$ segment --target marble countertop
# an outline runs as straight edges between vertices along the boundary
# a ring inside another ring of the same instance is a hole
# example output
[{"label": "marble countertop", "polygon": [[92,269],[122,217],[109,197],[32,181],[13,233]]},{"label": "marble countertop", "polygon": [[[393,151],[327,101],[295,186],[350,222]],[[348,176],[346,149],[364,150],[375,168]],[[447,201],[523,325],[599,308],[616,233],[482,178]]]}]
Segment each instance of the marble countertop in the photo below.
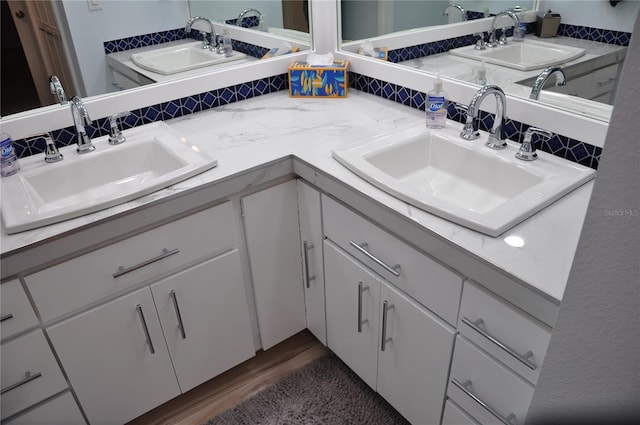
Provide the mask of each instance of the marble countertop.
[{"label": "marble countertop", "polygon": [[[588,183],[500,236],[493,238],[460,226],[416,208],[385,193],[356,176],[332,158],[332,150],[361,142],[380,133],[408,127],[425,125],[424,112],[358,91],[351,91],[347,99],[309,99],[291,98],[283,91],[246,100],[168,121],[169,125],[202,149],[219,159],[217,167],[183,182],[127,203],[71,220],[8,236],[3,227],[1,250],[3,256],[55,238],[67,232],[152,204],[157,200],[171,197],[206,184],[227,179],[277,160],[293,156],[397,214],[493,267],[501,269],[552,299],[561,300],[571,267],[594,182]],[[459,132],[460,124],[448,120],[446,131]],[[523,244],[519,247],[508,244],[514,238]]]},{"label": "marble countertop", "polygon": [[[482,62],[445,53],[404,61],[398,64],[432,73],[438,73],[449,78],[470,83],[478,84],[477,73],[482,66]],[[604,63],[598,61],[598,67],[605,66],[609,63],[614,63],[622,61],[626,52],[626,47],[567,37],[546,38],[540,39],[534,36],[529,36],[532,40],[581,48],[586,50],[584,55],[576,59],[561,65],[563,68],[570,67],[578,67],[582,64],[591,64],[594,59],[607,59]],[[541,69],[523,71],[502,66],[485,63],[487,85],[499,85],[508,94],[528,99],[533,86],[520,83],[526,80],[534,79],[540,74]],[[611,106],[592,101],[586,101],[594,106],[591,112],[585,110],[585,100],[574,96],[564,95],[565,109],[601,120],[609,121],[612,110]],[[540,96],[540,101],[545,103],[544,96]],[[560,106],[555,101],[552,106]],[[510,37],[508,43],[512,43]]]}]

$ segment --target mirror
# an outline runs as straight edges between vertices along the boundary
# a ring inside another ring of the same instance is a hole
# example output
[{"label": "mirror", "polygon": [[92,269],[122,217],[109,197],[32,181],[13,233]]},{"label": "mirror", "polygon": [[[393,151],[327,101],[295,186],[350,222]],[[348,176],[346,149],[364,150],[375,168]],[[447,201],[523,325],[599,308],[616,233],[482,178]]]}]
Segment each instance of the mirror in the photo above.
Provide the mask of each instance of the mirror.
[{"label": "mirror", "polygon": [[394,32],[441,25],[482,18],[508,8],[519,6],[529,10],[534,8],[535,0],[463,0],[457,1],[441,0],[341,0],[341,24],[343,41],[361,40],[384,35]]},{"label": "mirror", "polygon": [[[449,7],[449,18],[455,13],[453,24],[416,28],[415,18],[406,18],[407,25],[394,24],[387,33],[379,30],[385,26],[369,19],[370,29],[361,30],[362,22],[354,22],[355,16],[372,16],[372,5],[387,7],[391,4],[394,8],[394,16],[426,16],[424,11],[418,12],[417,7],[431,7],[430,15],[441,17],[443,8],[452,3],[474,10],[488,10],[491,14],[515,3],[510,1],[379,1],[363,1],[341,0],[341,25],[344,35],[340,50],[356,53],[364,41],[368,40],[376,47],[388,47],[390,52],[399,52],[397,64],[428,73],[440,72],[442,76],[480,86],[483,81],[478,78],[484,68],[488,84],[497,84],[509,94],[608,123],[615,97],[616,85],[627,48],[613,44],[597,43],[565,37],[561,37],[569,44],[582,47],[588,45],[585,55],[569,63],[566,71],[568,83],[566,87],[555,87],[555,77],[549,78],[537,100],[530,99],[534,81],[544,68],[522,72],[503,66],[493,65],[466,58],[457,58],[447,52],[412,58],[411,46],[419,46],[423,43],[465,36],[467,45],[474,40],[467,36],[489,27],[493,18],[458,21],[460,12]],[[561,15],[561,23],[571,26],[576,32],[591,34],[592,38],[604,37],[605,32],[594,28],[608,30],[605,35],[609,39],[629,39],[640,7],[640,2],[633,1],[621,2],[614,8],[609,3],[584,0],[539,0],[519,4],[529,9],[534,7],[545,11],[549,9]],[[528,21],[531,29],[535,28],[535,15],[541,12],[529,12],[524,14]],[[529,33],[525,38],[546,42],[556,42],[562,38],[539,38]],[[375,34],[353,41],[349,34]],[[424,36],[432,37],[426,41]],[[390,53],[389,59],[395,59]],[[433,38],[436,33],[441,36]]]},{"label": "mirror", "polygon": [[[92,4],[85,1],[70,0],[54,1],[2,0],[2,61],[3,65],[0,115],[5,116],[55,104],[56,99],[49,89],[49,76],[55,73],[61,81],[67,98],[77,95],[83,97],[103,95],[135,87],[128,81],[122,82],[106,61],[105,42],[114,41],[128,48],[140,46],[144,36],[156,38],[161,42],[172,40],[178,30],[182,30],[190,16],[204,16],[214,21],[236,21],[238,16],[244,9],[255,8],[263,14],[266,31],[240,30],[240,36],[252,41],[242,40],[268,49],[279,44],[288,43],[303,49],[309,47],[308,2],[304,0],[264,0],[258,1],[198,0],[102,0]],[[141,78],[138,84],[150,84],[160,80]],[[175,74],[169,78],[177,79],[187,75]],[[64,50],[71,52],[67,57]],[[200,73],[208,72],[201,68]]]}]

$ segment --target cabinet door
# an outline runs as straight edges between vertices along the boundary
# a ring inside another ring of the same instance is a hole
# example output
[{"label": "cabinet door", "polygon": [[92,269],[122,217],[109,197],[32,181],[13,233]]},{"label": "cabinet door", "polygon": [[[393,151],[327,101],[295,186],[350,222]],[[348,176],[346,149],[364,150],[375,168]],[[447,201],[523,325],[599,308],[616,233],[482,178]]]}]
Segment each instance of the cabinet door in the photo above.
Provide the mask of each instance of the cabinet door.
[{"label": "cabinet door", "polygon": [[320,193],[298,179],[298,207],[300,224],[301,246],[303,262],[303,275],[307,328],[326,346],[325,293],[322,246],[323,237]]},{"label": "cabinet door", "polygon": [[327,325],[327,345],[336,354],[372,388],[376,390],[376,383],[379,342],[378,336],[379,330],[380,280],[331,242],[325,239],[324,243]]},{"label": "cabinet door", "polygon": [[237,249],[155,284],[151,288],[173,364],[182,392],[185,392],[249,358],[254,355],[253,339],[239,253]]},{"label": "cabinet door", "polygon": [[390,285],[383,283],[381,290],[381,313],[383,317],[381,323],[380,351],[378,361],[377,391],[408,420],[415,424],[435,424],[439,422],[444,403],[450,359],[452,354],[454,338],[454,329]]},{"label": "cabinet door", "polygon": [[298,221],[296,180],[291,180],[243,198],[242,199],[247,246],[254,287],[257,312],[262,348],[267,349],[306,328],[305,306],[302,279],[299,226]]},{"label": "cabinet door", "polygon": [[149,288],[144,288],[48,328],[48,332],[65,371],[91,424],[122,424],[178,395],[179,388]]}]

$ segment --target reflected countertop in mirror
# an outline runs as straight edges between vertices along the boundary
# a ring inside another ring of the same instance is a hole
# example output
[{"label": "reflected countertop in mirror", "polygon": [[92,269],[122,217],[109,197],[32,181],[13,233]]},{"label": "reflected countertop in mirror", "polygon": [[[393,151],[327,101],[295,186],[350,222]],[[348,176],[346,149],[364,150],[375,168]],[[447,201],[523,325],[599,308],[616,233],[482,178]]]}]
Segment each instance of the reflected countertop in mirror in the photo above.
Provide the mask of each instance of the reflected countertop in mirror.
[{"label": "reflected countertop in mirror", "polygon": [[[127,84],[127,80],[117,80],[123,77],[132,80],[132,84],[138,83],[138,85],[151,84],[155,82],[162,82],[204,74],[227,67],[239,65],[255,61],[260,59],[248,55],[236,60],[212,66],[207,66],[169,74],[158,73],[142,67],[132,61],[132,55],[143,53],[154,52],[172,47],[191,46],[195,41],[191,39],[185,39],[166,43],[107,54],[107,62],[113,69],[122,76],[114,75],[117,84]],[[131,87],[122,87],[125,88],[133,88]]]},{"label": "reflected countertop in mirror", "polygon": [[[573,84],[566,87],[555,88],[555,78],[550,78],[540,96],[538,101],[547,105],[564,109],[582,115],[605,121],[609,121],[613,107],[606,102],[592,101],[588,99],[610,99],[615,89],[619,64],[625,59],[626,47],[566,37],[558,37],[551,39],[543,39],[545,43],[563,45],[585,49],[585,54],[576,59],[559,65]],[[477,85],[498,85],[508,94],[524,98],[530,98],[534,81],[544,68],[524,71],[457,56],[448,52],[400,62],[398,64],[435,74],[438,73],[449,78]],[[479,80],[480,70],[484,67],[486,71],[486,81]],[[535,40],[540,40],[532,35],[526,35]],[[550,87],[557,92],[548,91]],[[598,71],[602,76],[594,75]],[[567,96],[558,96],[563,93]],[[509,39],[508,43],[514,43]]]}]

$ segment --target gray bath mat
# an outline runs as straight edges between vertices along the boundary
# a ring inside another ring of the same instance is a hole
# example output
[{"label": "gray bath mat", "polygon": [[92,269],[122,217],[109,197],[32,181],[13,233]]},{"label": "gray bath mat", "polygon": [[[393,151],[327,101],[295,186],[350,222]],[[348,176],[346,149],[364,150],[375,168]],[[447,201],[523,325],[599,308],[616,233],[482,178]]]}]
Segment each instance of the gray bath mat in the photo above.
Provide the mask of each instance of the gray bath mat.
[{"label": "gray bath mat", "polygon": [[409,425],[406,420],[333,354],[328,354],[314,361],[300,370],[291,374],[233,408],[208,421],[207,425],[343,425],[349,424],[386,425]]}]

